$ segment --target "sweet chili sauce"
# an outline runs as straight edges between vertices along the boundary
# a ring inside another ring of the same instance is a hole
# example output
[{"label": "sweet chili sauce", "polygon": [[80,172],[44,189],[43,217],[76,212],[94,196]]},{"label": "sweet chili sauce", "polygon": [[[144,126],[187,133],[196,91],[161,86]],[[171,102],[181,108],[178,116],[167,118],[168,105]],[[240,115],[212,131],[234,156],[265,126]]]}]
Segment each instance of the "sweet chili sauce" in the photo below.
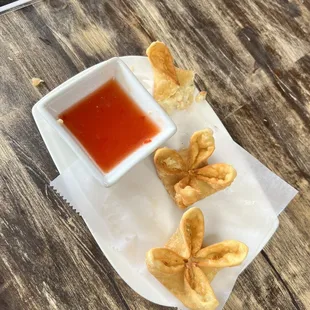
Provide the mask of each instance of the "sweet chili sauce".
[{"label": "sweet chili sauce", "polygon": [[101,169],[105,172],[109,172],[120,162],[131,153],[144,144],[151,142],[151,140],[159,131],[158,127],[138,106],[124,91],[118,83],[113,78],[95,91],[59,115],[59,118],[62,119],[64,124],[80,143]]}]

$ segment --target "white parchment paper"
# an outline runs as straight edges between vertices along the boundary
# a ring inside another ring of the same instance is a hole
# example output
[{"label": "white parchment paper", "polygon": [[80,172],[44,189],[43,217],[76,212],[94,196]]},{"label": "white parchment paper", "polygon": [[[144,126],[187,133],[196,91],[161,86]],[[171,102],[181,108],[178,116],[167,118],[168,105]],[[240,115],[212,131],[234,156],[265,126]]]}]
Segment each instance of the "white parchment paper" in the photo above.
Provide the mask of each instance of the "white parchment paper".
[{"label": "white parchment paper", "polygon": [[[51,184],[84,218],[94,236],[101,236],[105,239],[102,250],[108,245],[128,263],[128,267],[137,273],[137,282],[141,277],[167,301],[163,302],[168,306],[181,306],[176,299],[165,290],[162,285],[149,275],[145,267],[145,254],[150,248],[162,246],[177,228],[183,212],[176,207],[158,178],[153,163],[151,156],[135,167],[111,188],[104,188],[90,175],[79,160],[70,166],[67,170],[54,180]],[[243,149],[231,140],[229,136],[218,128],[213,128],[216,142],[216,150],[211,158],[210,163],[223,162],[231,164],[236,168],[238,175],[232,186],[199,202],[195,206],[201,208],[205,216],[205,243],[210,244],[227,239],[235,239],[246,243],[249,247],[249,256],[242,266],[222,270],[211,284],[221,304],[219,310],[223,307],[239,274],[255,257],[270,238],[278,225],[278,215],[296,194],[296,190],[279,178]],[[180,113],[174,117],[179,129],[177,134],[168,142],[168,146],[177,148],[187,145],[191,133],[206,126],[188,121]],[[97,242],[101,246],[100,239],[96,238]]]}]

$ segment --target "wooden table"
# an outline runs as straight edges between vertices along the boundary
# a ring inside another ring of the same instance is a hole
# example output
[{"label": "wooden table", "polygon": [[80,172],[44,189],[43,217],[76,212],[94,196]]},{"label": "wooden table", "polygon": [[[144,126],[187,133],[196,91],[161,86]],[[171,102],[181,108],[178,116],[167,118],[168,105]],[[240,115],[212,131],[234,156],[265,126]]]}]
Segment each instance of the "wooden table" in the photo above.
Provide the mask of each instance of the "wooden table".
[{"label": "wooden table", "polygon": [[[203,90],[208,89],[208,100],[235,140],[272,170],[301,192],[280,216],[280,227],[272,239],[239,279],[225,309],[282,309],[310,309],[310,252],[309,248],[310,230],[310,125],[310,2],[294,0],[218,0],[212,1],[178,0],[172,1],[126,0],[51,0],[41,2],[15,12],[0,16],[0,157],[0,191],[1,210],[0,309],[84,309],[164,309],[143,299],[128,287],[113,269],[96,244],[83,221],[47,184],[58,174],[33,120],[31,113],[32,105],[52,89],[85,68],[116,55],[144,55],[146,47],[154,40],[162,40],[169,45],[180,67],[195,69],[198,75],[197,84]],[[33,77],[41,77],[46,83],[35,89],[29,80]]]}]

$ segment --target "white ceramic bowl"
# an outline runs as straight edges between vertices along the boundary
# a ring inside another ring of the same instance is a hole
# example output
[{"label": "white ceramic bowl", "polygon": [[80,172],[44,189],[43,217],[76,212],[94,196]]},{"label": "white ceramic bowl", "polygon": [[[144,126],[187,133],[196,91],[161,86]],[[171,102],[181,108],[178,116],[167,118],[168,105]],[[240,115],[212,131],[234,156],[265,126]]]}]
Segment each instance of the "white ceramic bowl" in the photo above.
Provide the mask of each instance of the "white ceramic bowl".
[{"label": "white ceramic bowl", "polygon": [[[88,169],[91,174],[102,184],[107,187],[113,184],[132,167],[145,158],[172,136],[176,131],[176,126],[170,118],[141,84],[128,67],[118,58],[113,58],[103,63],[99,64],[92,70],[87,72],[83,75],[72,79],[61,85],[41,99],[36,105],[39,111],[45,119],[60,135],[82,161]],[[112,78],[116,79],[123,89],[146,114],[157,124],[160,129],[159,133],[153,137],[151,142],[143,145],[130,154],[109,172],[105,173],[101,170],[80,143],[68,129],[57,121],[59,114],[90,94]]]}]

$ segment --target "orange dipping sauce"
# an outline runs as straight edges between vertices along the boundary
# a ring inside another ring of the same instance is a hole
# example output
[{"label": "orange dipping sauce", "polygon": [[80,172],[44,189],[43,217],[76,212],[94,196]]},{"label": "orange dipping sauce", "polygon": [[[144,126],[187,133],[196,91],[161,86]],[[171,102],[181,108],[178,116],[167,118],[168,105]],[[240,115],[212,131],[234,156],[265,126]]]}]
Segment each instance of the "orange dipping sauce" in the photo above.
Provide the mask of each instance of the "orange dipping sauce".
[{"label": "orange dipping sauce", "polygon": [[116,81],[112,79],[95,91],[59,115],[59,118],[63,120],[64,124],[83,146],[84,148],[97,164],[104,172],[109,172],[128,155],[144,144],[151,142],[153,137],[161,130],[158,127],[123,90]]}]

